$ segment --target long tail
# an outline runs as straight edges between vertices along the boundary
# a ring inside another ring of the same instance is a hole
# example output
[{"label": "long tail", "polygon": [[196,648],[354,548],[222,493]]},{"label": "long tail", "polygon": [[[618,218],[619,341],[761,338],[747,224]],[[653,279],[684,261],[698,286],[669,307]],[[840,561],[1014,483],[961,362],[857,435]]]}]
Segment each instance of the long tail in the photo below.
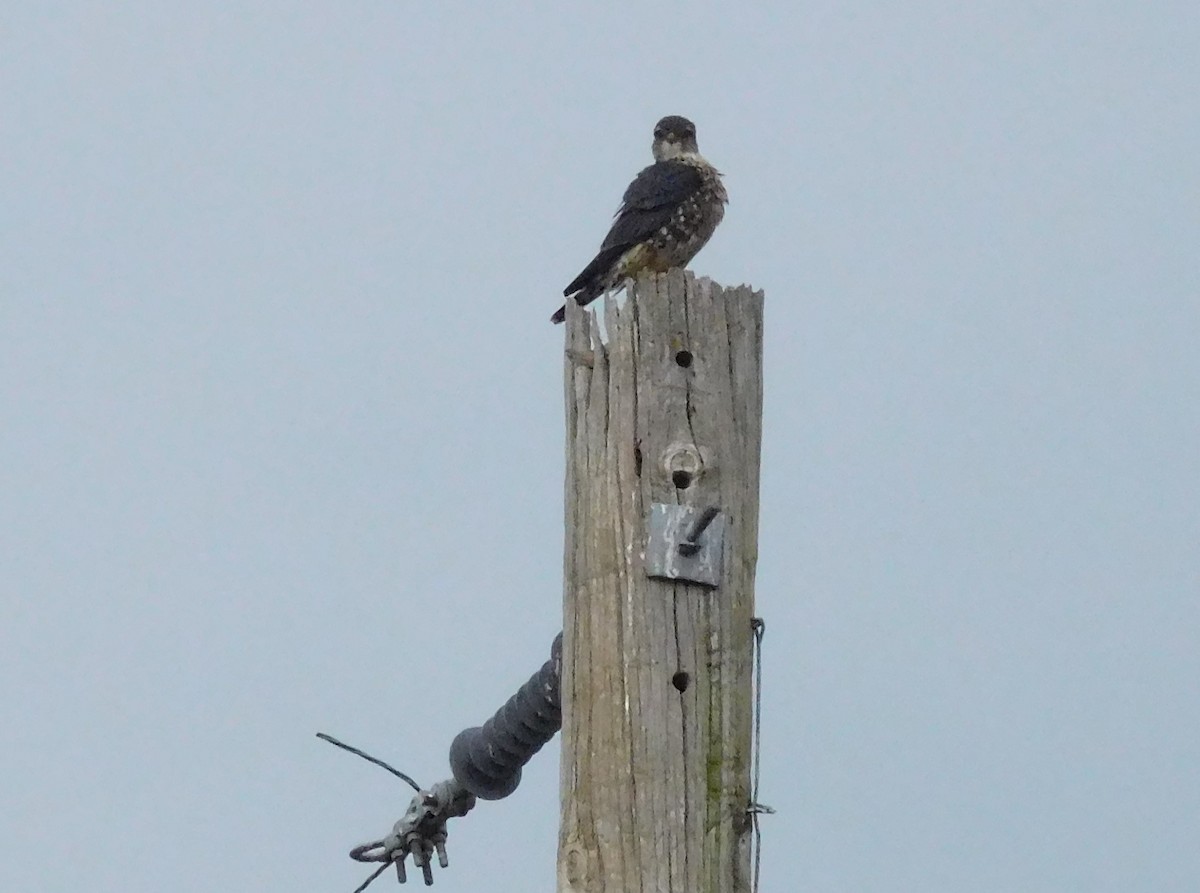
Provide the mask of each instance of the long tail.
[{"label": "long tail", "polygon": [[[572,294],[579,305],[586,306],[604,293],[611,269],[624,252],[625,245],[610,245],[604,247],[579,275],[564,290],[564,296],[570,297]],[[565,304],[550,318],[554,324],[562,323],[565,319]]]},{"label": "long tail", "polygon": [[[574,295],[574,300],[581,306],[586,306],[604,294],[605,290],[604,282],[598,280],[594,280]],[[565,304],[551,316],[551,321],[556,324],[563,323],[565,319],[566,310]]]}]

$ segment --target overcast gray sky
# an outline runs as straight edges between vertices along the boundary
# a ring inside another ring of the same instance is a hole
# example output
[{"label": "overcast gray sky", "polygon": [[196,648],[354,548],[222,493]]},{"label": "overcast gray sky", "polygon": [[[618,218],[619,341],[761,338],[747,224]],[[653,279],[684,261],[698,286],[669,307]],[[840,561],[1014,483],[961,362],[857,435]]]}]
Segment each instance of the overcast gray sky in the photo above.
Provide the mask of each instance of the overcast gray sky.
[{"label": "overcast gray sky", "polygon": [[[1200,880],[1200,6],[1192,2],[619,4],[43,2],[0,12],[0,800],[0,889],[16,891],[347,891],[367,874],[345,851],[387,830],[409,800],[399,781],[313,738],[322,729],[371,750],[428,783],[445,776],[452,734],[485,719],[541,662],[560,623],[562,523],[561,329],[546,322],[564,286],[591,257],[661,114],[688,114],[732,195],[724,224],[692,267],[724,284],[750,283],[767,291],[766,400],[758,611],[767,621],[763,800],[780,811],[764,822],[763,891],[1197,891]],[[553,890],[558,769],[553,745],[531,765],[517,793],[453,825],[441,892]]]}]

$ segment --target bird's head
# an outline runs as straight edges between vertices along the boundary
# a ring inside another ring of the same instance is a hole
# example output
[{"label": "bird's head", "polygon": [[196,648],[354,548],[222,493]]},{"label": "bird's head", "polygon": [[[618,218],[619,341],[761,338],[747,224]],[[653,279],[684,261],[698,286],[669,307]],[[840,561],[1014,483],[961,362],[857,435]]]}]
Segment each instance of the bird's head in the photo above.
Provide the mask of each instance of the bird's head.
[{"label": "bird's head", "polygon": [[695,125],[688,119],[681,116],[673,115],[662,118],[655,126],[652,148],[653,156],[656,161],[670,160],[686,154],[698,154],[698,148]]}]

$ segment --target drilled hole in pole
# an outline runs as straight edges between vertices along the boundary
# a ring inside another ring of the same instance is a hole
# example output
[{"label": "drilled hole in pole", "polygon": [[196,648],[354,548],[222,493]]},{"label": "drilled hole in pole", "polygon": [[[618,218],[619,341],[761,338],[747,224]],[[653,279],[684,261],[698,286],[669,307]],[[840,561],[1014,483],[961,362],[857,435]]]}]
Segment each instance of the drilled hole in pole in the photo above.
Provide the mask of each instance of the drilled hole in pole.
[{"label": "drilled hole in pole", "polygon": [[692,480],[692,476],[689,472],[680,470],[672,473],[672,481],[674,486],[678,489],[685,489],[691,486]]},{"label": "drilled hole in pole", "polygon": [[680,350],[675,355],[675,360],[678,365],[683,368],[689,368],[691,365],[693,360],[693,356],[691,352],[686,350]]},{"label": "drilled hole in pole", "polygon": [[690,682],[690,675],[686,672],[681,671],[673,674],[671,681],[674,688],[681,693],[685,692],[689,686]]}]

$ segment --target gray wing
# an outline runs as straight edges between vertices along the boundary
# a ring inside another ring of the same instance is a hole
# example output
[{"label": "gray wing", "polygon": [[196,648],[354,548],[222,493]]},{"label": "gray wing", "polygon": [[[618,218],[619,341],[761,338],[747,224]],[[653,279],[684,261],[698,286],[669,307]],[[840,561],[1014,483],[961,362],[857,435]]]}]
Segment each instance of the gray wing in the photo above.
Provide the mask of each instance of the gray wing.
[{"label": "gray wing", "polygon": [[625,251],[650,237],[670,220],[676,209],[702,186],[702,175],[694,166],[678,161],[660,161],[643,169],[628,186],[615,219],[596,256],[563,292],[568,296],[588,287],[598,276],[602,276]]},{"label": "gray wing", "polygon": [[686,199],[697,192],[702,186],[702,175],[696,167],[679,161],[660,161],[642,170],[627,188],[612,227],[605,239],[602,248],[620,246],[628,248],[646,239],[667,223]]}]

